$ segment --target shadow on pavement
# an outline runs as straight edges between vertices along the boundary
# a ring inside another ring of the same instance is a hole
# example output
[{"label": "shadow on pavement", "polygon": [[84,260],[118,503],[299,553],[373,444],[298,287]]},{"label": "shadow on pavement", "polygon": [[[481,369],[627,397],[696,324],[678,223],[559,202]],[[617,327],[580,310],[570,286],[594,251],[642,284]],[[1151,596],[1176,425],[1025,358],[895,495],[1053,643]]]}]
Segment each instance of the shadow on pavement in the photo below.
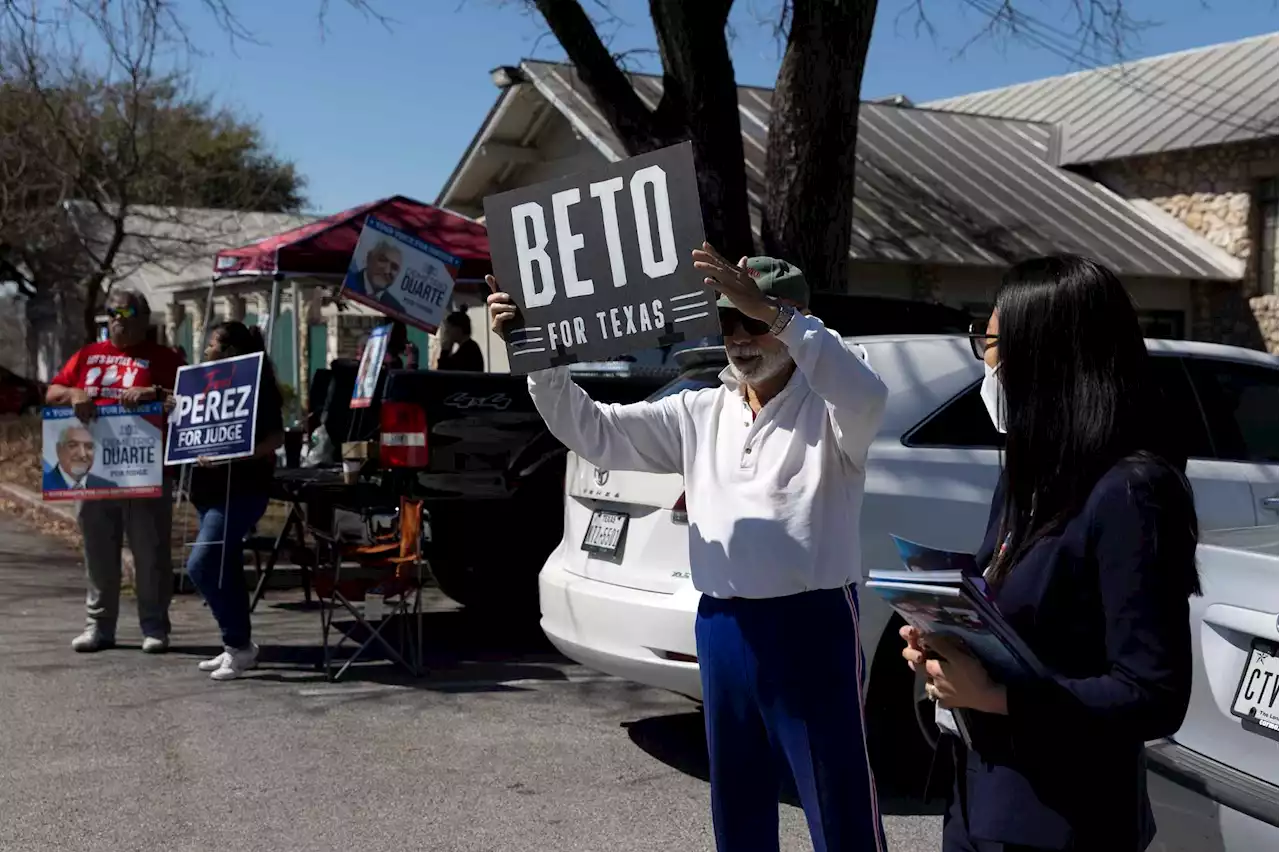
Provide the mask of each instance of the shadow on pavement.
[{"label": "shadow on pavement", "polygon": [[[421,616],[424,674],[417,679],[390,661],[376,643],[365,650],[338,682],[384,685],[443,692],[516,691],[522,688],[516,681],[529,680],[549,681],[566,680],[565,667],[572,664],[551,646],[534,620],[509,618],[463,609],[425,611]],[[259,668],[245,679],[296,684],[325,683],[319,611],[300,611],[296,603],[268,606],[255,613],[254,628],[260,647]],[[334,621],[334,630],[349,637],[334,655],[339,667],[369,634],[354,620]],[[207,659],[223,651],[220,646],[176,643],[170,652],[196,659]],[[400,634],[394,624],[383,630],[394,646],[400,649]],[[404,624],[412,636],[412,624]]]},{"label": "shadow on pavement", "polygon": [[[645,718],[624,724],[630,738],[638,747],[654,758],[684,774],[709,782],[710,778],[703,716],[700,711]],[[882,785],[879,794],[882,815],[900,816],[942,815],[945,803],[938,797],[926,799],[920,795],[902,789],[884,789]],[[786,772],[778,801],[784,804],[801,807],[790,774]],[[949,779],[950,763],[940,760],[934,771],[936,777]],[[929,783],[930,788],[937,789],[938,783]]]}]

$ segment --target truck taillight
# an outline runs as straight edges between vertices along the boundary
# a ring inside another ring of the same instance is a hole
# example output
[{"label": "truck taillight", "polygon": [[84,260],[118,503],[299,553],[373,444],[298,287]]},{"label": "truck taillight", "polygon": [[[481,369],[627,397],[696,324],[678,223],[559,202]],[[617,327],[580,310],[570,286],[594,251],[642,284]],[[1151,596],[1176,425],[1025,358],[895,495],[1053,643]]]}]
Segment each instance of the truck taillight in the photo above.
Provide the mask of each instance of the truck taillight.
[{"label": "truck taillight", "polygon": [[682,492],[678,499],[671,509],[673,523],[688,524],[688,519],[686,503],[686,495]]},{"label": "truck taillight", "polygon": [[380,464],[385,467],[419,468],[427,466],[428,456],[427,436],[428,425],[425,411],[420,405],[385,401],[380,405],[380,445],[379,452]]}]

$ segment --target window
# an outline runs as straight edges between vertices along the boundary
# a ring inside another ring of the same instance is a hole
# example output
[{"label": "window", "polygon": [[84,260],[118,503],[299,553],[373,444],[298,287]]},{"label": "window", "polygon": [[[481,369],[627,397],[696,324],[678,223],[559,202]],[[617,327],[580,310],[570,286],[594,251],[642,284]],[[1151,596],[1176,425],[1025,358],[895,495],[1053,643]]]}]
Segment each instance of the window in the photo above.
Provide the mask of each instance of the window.
[{"label": "window", "polygon": [[653,402],[663,398],[677,394],[685,390],[697,390],[714,387],[719,384],[719,374],[723,368],[695,369],[683,375],[664,386],[647,398],[647,402]]},{"label": "window", "polygon": [[1258,228],[1255,240],[1258,254],[1255,268],[1257,291],[1260,295],[1277,295],[1277,230],[1280,226],[1277,214],[1277,178],[1272,178],[1261,183],[1258,188],[1255,208],[1258,222]]},{"label": "window", "polygon": [[[1003,449],[1005,437],[994,429],[980,395],[980,383],[976,383],[943,407],[904,438],[905,445],[915,447],[957,447],[983,449]],[[1158,356],[1152,358],[1152,368],[1167,414],[1157,419],[1169,428],[1181,431],[1173,443],[1184,446],[1189,456],[1212,458],[1214,453],[1208,430],[1198,405],[1181,358]]]},{"label": "window", "polygon": [[981,382],[974,384],[949,402],[904,437],[903,442],[908,447],[958,447],[974,449],[1002,449],[1004,445],[1004,436],[995,430],[980,395]]},{"label": "window", "polygon": [[1162,415],[1154,419],[1167,431],[1180,433],[1173,436],[1176,440],[1171,442],[1185,451],[1188,457],[1213,459],[1215,455],[1213,443],[1182,358],[1174,356],[1152,356],[1151,361],[1152,373],[1161,393]]},{"label": "window", "polygon": [[1223,460],[1274,463],[1278,460],[1277,444],[1280,439],[1280,388],[1277,369],[1231,361],[1191,358],[1185,362],[1208,423],[1216,458]]},{"label": "window", "polygon": [[1183,311],[1169,310],[1138,310],[1138,320],[1144,337],[1158,339],[1185,339],[1185,317]]}]

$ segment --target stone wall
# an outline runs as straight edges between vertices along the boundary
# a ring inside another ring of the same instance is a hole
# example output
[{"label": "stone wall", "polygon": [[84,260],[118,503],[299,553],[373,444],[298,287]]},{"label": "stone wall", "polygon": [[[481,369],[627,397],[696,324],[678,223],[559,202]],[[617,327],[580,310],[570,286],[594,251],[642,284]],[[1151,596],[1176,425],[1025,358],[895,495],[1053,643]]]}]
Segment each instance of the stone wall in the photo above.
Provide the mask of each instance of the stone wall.
[{"label": "stone wall", "polygon": [[1243,285],[1228,286],[1212,282],[1198,282],[1193,287],[1189,334],[1194,338],[1277,351],[1276,296],[1260,289],[1255,246],[1260,228],[1256,198],[1260,182],[1278,175],[1276,139],[1138,157],[1101,164],[1094,168],[1092,176],[1124,196],[1150,200],[1215,245],[1247,263]]}]

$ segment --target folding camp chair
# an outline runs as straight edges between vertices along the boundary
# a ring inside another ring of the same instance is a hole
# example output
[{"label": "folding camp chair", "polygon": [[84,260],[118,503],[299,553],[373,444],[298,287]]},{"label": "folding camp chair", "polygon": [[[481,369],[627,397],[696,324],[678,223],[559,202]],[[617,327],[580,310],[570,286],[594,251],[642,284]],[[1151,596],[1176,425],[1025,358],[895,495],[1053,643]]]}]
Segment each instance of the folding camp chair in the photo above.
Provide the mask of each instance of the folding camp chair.
[{"label": "folding camp chair", "polygon": [[[415,677],[420,674],[422,654],[421,593],[426,565],[422,545],[424,529],[423,501],[402,498],[395,522],[386,534],[370,533],[368,542],[344,542],[334,537],[316,535],[318,543],[330,552],[329,564],[316,567],[315,589],[321,605],[324,670],[329,681],[335,681],[375,643],[395,662],[403,666]],[[364,639],[335,672],[336,652],[347,643],[359,641],[362,632]],[[333,628],[334,616],[344,612],[355,618],[355,627],[349,632]],[[384,634],[393,621],[400,627],[400,646],[408,646],[404,656]],[[365,517],[367,527],[372,517]]]}]

